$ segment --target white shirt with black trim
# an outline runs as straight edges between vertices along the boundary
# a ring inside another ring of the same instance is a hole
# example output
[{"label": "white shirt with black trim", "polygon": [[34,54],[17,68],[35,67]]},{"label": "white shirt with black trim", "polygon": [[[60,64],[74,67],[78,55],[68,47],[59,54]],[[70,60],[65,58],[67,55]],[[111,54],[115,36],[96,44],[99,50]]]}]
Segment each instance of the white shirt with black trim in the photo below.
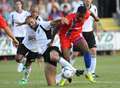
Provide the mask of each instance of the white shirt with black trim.
[{"label": "white shirt with black trim", "polygon": [[20,26],[16,26],[19,25],[16,23],[21,23],[25,22],[25,19],[28,18],[26,17],[30,15],[30,13],[24,10],[20,13],[16,11],[11,12],[10,15],[8,22],[11,26],[13,33],[15,37],[24,37],[26,34],[26,30],[25,25]]},{"label": "white shirt with black trim", "polygon": [[51,22],[41,21],[43,22],[39,22],[39,26],[37,27],[36,31],[35,31],[27,25],[26,28],[27,26],[27,32],[25,37],[22,43],[26,46],[25,47],[34,52],[40,52],[38,53],[43,54],[46,50],[48,47],[49,46],[47,46],[50,41],[49,39],[48,41],[46,34],[42,28],[41,29],[40,25],[46,30],[50,30],[50,26],[51,28],[50,23]]},{"label": "white shirt with black trim", "polygon": [[[88,32],[93,31],[93,30],[94,26],[93,28],[94,24],[94,20],[95,21],[93,17],[92,16],[88,16],[90,17],[84,22],[83,28],[83,32]],[[91,4],[90,10],[95,16],[99,16],[98,15],[97,7],[95,5]]]}]

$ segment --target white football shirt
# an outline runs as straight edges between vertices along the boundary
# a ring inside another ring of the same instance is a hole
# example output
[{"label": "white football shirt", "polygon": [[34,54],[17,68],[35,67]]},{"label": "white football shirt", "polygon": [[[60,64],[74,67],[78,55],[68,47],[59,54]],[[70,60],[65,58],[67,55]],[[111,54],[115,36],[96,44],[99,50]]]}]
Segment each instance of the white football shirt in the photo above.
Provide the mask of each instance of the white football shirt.
[{"label": "white football shirt", "polygon": [[49,46],[47,46],[50,41],[49,39],[48,41],[46,34],[42,28],[41,29],[40,25],[46,30],[50,30],[51,25],[50,27],[50,20],[49,22],[43,21],[41,22],[39,22],[39,26],[37,27],[36,31],[35,31],[27,25],[26,28],[27,28],[27,32],[25,37],[22,43],[30,50],[34,52],[40,52],[38,53],[43,54],[46,50],[48,47]]},{"label": "white football shirt", "polygon": [[30,13],[24,10],[20,13],[19,13],[16,11],[11,12],[10,15],[8,22],[10,25],[11,23],[11,26],[13,33],[15,37],[24,37],[26,34],[26,30],[25,25],[20,26],[16,26],[19,25],[16,23],[21,23],[25,22],[25,19],[28,18],[26,17],[30,15]]},{"label": "white football shirt", "polygon": [[[88,32],[93,31],[94,21],[95,21],[93,17],[92,16],[88,16],[90,17],[84,22],[83,28],[83,32]],[[97,7],[95,5],[91,4],[90,10],[95,16],[99,16],[98,15]]]}]

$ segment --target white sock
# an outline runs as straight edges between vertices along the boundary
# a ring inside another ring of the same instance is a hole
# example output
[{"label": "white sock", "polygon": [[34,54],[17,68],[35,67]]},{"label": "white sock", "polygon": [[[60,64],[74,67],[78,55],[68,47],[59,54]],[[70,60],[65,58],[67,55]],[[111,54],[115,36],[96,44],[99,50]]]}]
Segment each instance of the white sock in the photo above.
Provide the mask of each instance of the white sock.
[{"label": "white sock", "polygon": [[70,64],[73,65],[74,65],[75,61],[75,59],[71,58],[70,60]]},{"label": "white sock", "polygon": [[22,64],[24,65],[26,62],[26,58],[24,56],[21,61]]},{"label": "white sock", "polygon": [[97,58],[93,57],[91,59],[91,64],[90,69],[92,73],[95,73],[96,67],[96,59]]},{"label": "white sock", "polygon": [[70,68],[73,70],[76,70],[70,63],[63,58],[62,57],[59,59],[59,63],[64,67],[68,66]]},{"label": "white sock", "polygon": [[62,78],[62,72],[60,72],[56,77],[56,84],[59,84]]},{"label": "white sock", "polygon": [[73,53],[70,57],[70,64],[73,66],[75,62],[75,57],[73,57]]},{"label": "white sock", "polygon": [[24,76],[23,79],[28,80],[29,76],[31,72],[31,65],[29,68],[25,68],[24,72]]}]

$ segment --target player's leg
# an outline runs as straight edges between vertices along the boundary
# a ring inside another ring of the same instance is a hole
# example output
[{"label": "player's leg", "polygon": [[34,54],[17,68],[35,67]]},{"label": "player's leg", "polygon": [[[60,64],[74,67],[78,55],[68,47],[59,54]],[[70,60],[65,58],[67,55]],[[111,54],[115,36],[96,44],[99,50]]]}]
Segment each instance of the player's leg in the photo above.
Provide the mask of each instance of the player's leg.
[{"label": "player's leg", "polygon": [[21,80],[21,84],[27,84],[27,83],[29,79],[30,74],[32,69],[31,66],[32,68],[32,63],[35,62],[35,59],[40,57],[40,56],[36,51],[36,53],[29,50],[28,51],[28,52],[26,56],[27,59],[25,65],[24,66],[23,75],[23,79]]},{"label": "player's leg", "polygon": [[83,38],[85,37],[79,37],[78,39],[74,41],[74,45],[81,50],[82,50],[82,51],[84,55],[84,60],[86,68],[86,79],[87,77],[89,81],[94,82],[95,82],[94,77],[93,79],[92,73],[90,69],[91,63],[91,56],[88,45],[85,39]]},{"label": "player's leg", "polygon": [[[57,66],[57,62],[53,61],[50,60],[50,51],[52,50],[48,48],[45,53],[43,54],[44,60],[45,61],[45,68],[44,68],[45,70],[44,71],[45,71],[46,82],[47,81],[48,86],[53,86],[53,85],[56,85],[56,80],[55,80],[55,77],[56,77],[56,66]],[[53,54],[51,53],[51,54]],[[53,56],[53,55],[52,56]]]},{"label": "player's leg", "polygon": [[19,64],[18,68],[18,72],[21,72],[23,69],[26,59],[25,58],[26,53],[27,55],[28,49],[22,44],[21,43],[18,47],[16,56],[15,57],[16,62]]},{"label": "player's leg", "polygon": [[51,86],[56,85],[56,79],[55,81],[56,73],[56,66],[49,63],[45,62],[45,75],[47,82],[48,85]]},{"label": "player's leg", "polygon": [[91,55],[92,60],[91,58],[91,64],[90,68],[92,73],[93,73],[93,76],[95,76],[96,64],[96,54],[97,56],[96,51],[96,44],[95,37],[93,33],[94,32],[83,32],[83,35],[87,42],[90,49]]},{"label": "player's leg", "polygon": [[[22,59],[18,64],[18,69],[17,67],[18,72],[22,72],[26,59],[24,56]],[[24,38],[25,37],[17,37],[15,38],[19,41],[20,45],[18,47],[21,45]],[[17,50],[18,52],[19,47]]]},{"label": "player's leg", "polygon": [[[70,68],[72,70],[76,72],[76,69],[74,67],[73,68],[71,64],[64,59],[62,58],[60,58],[60,52],[58,48],[56,47],[49,47],[45,53],[44,55],[45,61],[46,62],[48,62],[53,65],[54,65],[55,67],[57,62],[61,64],[62,67],[66,67],[66,66]],[[50,79],[55,80],[51,82],[56,82],[55,79],[56,81],[55,77],[56,79],[56,75],[55,71],[53,71],[55,73],[53,77],[52,75],[52,79],[51,77],[49,78],[49,74],[45,74],[48,75],[47,77],[46,75],[48,82],[47,80],[48,84],[48,85],[52,85],[55,83],[52,83],[48,80],[52,80]],[[54,70],[55,70],[55,68],[53,68]],[[52,74],[54,73],[49,73]],[[51,67],[53,67],[52,65]],[[49,53],[48,54],[48,52],[49,52]],[[48,68],[48,67],[47,66],[47,68]],[[46,71],[45,70],[45,72],[46,72]],[[50,82],[50,83],[49,84],[49,82]]]},{"label": "player's leg", "polygon": [[94,77],[98,77],[96,74],[96,65],[97,61],[96,56],[96,47],[90,49],[92,55],[91,64],[91,65],[90,69],[91,67],[91,71]]},{"label": "player's leg", "polygon": [[23,76],[22,80],[20,80],[19,84],[23,85],[28,83],[30,72],[31,74],[31,68],[32,62],[31,61],[27,59],[26,63],[25,63],[23,72]]}]

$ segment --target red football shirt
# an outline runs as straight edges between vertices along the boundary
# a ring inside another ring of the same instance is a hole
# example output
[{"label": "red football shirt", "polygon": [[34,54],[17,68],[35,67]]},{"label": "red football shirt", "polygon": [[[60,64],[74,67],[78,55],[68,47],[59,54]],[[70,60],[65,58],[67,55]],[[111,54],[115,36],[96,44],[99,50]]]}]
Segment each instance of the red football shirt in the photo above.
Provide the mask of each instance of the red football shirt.
[{"label": "red football shirt", "polygon": [[0,15],[0,28],[4,28],[3,29],[7,26],[8,26],[7,23],[4,18]]},{"label": "red football shirt", "polygon": [[[70,48],[71,47],[71,43],[73,43],[77,38],[81,37],[82,31],[82,27],[84,23],[84,21],[81,21],[75,22],[74,28],[73,26],[71,34],[68,38],[66,35],[67,30],[68,31],[72,24],[74,19],[75,19],[76,15],[77,14],[73,13],[66,16],[67,20],[68,18],[69,24],[67,25],[61,25],[59,33],[60,39],[60,41],[61,49]],[[88,19],[89,15],[90,17],[90,13],[88,10],[85,16],[85,20]]]},{"label": "red football shirt", "polygon": [[[70,37],[69,37],[73,43],[73,39],[74,41],[79,35],[80,37],[80,33],[82,33],[82,27],[84,23],[84,20],[83,22],[79,21],[78,20],[75,24],[75,27],[71,30],[73,30],[71,33]],[[59,31],[61,37],[64,36],[65,38],[66,33],[69,29],[71,26],[73,20],[75,19],[76,15],[75,13],[72,13],[66,16],[66,17],[68,20],[69,24],[67,25],[62,25],[60,29],[60,33]],[[89,15],[90,17],[90,13],[88,10],[85,15],[85,20],[88,19]]]}]

